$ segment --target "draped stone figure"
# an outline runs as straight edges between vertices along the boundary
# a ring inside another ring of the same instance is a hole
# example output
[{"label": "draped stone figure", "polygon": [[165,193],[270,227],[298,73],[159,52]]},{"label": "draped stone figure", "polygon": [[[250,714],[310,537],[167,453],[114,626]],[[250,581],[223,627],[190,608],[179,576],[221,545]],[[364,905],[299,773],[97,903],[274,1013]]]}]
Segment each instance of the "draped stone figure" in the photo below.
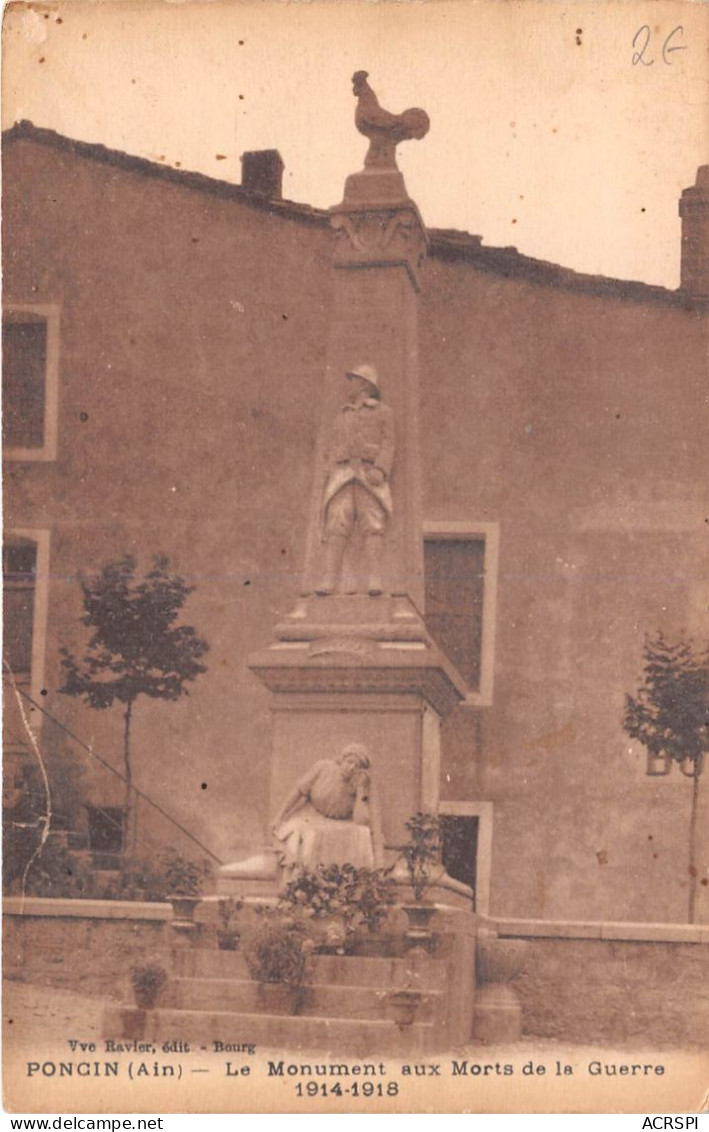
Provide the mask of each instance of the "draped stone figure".
[{"label": "draped stone figure", "polygon": [[273,823],[272,831],[282,856],[282,865],[289,871],[321,865],[348,863],[357,867],[373,868],[382,864],[382,848],[378,808],[372,787],[371,764],[367,748],[360,744],[353,743],[346,746],[337,758],[318,760],[297,783],[283,804]]}]

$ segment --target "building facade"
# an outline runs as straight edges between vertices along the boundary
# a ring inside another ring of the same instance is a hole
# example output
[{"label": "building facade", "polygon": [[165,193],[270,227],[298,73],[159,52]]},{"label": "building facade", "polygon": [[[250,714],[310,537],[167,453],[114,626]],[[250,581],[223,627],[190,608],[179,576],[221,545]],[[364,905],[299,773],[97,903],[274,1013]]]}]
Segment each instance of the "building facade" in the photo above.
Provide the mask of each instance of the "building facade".
[{"label": "building facade", "polygon": [[[97,852],[113,846],[104,815],[119,816],[123,793],[120,772],[121,726],[118,708],[95,712],[61,693],[60,647],[82,651],[80,575],[130,553],[145,567],[158,552],[194,587],[184,617],[209,643],[206,672],[177,703],[138,701],[134,716],[135,784],[224,861],[266,841],[270,721],[267,694],[245,665],[299,594],[330,310],[331,231],[327,213],[280,199],[282,164],[273,150],[246,158],[241,186],[171,169],[20,123],[5,135],[5,257],[4,370],[6,657],[6,812],[11,822],[25,790],[27,768],[41,758],[61,768],[56,785],[66,828]],[[454,231],[432,231],[420,298],[425,597],[427,627],[472,689],[443,727],[440,809],[455,818],[469,848],[450,866],[475,886],[478,910],[528,918],[683,921],[687,903],[687,837],[691,784],[678,773],[648,778],[644,753],[621,729],[624,699],[640,682],[644,634],[709,637],[706,352],[707,185],[705,168],[682,199],[682,290],[584,276]],[[178,827],[143,800],[138,804],[136,853],[180,837]],[[698,917],[707,920],[707,838],[702,832]],[[706,831],[709,802],[703,796],[699,827]]]}]

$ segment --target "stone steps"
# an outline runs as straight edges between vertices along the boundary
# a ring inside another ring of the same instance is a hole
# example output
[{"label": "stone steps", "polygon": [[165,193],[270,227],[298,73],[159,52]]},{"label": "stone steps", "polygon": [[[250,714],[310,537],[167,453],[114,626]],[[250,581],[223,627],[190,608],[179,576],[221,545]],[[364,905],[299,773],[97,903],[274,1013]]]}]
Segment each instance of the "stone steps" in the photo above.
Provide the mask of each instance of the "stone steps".
[{"label": "stone steps", "polygon": [[[412,973],[418,985],[419,977],[428,991],[443,991],[446,985],[446,966],[443,961],[426,959],[422,963],[420,957],[411,955],[399,958],[375,958],[356,956],[319,955],[315,957],[309,983],[358,988],[385,988],[389,990],[407,985],[412,979]],[[174,978],[196,979],[249,980],[249,975],[241,951],[226,951],[199,949],[185,950],[175,952]]]},{"label": "stone steps", "polygon": [[[180,978],[173,981],[165,997],[165,1005],[177,1010],[226,1011],[240,1013],[257,1013],[267,1008],[268,986],[265,990],[251,979],[230,979]],[[392,988],[385,986],[372,987],[359,985],[355,988],[350,985],[309,982],[302,987],[298,1012],[299,1016],[340,1017],[344,1016],[359,1020],[383,1020],[390,1016],[388,1001]],[[416,1017],[423,1022],[431,1021],[443,992],[421,987],[424,997]]]},{"label": "stone steps", "polygon": [[[379,1055],[409,1057],[455,1046],[468,1039],[471,1033],[470,986],[473,956],[467,933],[438,933],[435,957],[415,950],[395,955],[383,948],[384,955],[313,955],[306,980],[297,992],[280,984],[260,984],[250,978],[243,950],[223,951],[213,946],[178,946],[172,952],[172,976],[157,1010],[142,1011],[130,1006],[109,1008],[102,1029],[106,1037],[144,1039],[149,1041],[188,1040],[194,1047],[212,1050],[215,1040],[233,1045],[256,1044],[267,1050],[291,1051],[291,1059],[301,1051],[331,1052],[335,1056],[363,1058]],[[405,1001],[392,999],[393,991],[414,990],[421,996],[407,1018]],[[451,969],[457,970],[454,984],[450,980]]]},{"label": "stone steps", "polygon": [[[194,1046],[205,1046],[211,1050],[214,1040],[237,1044],[247,1042],[280,1051],[320,1050],[350,1057],[366,1058],[375,1054],[406,1057],[427,1052],[433,1032],[433,1025],[429,1022],[417,1022],[401,1028],[391,1020],[364,1020],[345,1017],[306,1016],[285,1014],[237,1013],[221,1011],[160,1009],[146,1013],[144,1038],[149,1041],[161,1041],[168,1034],[172,1040],[188,1040]],[[120,1008],[112,1008],[104,1017],[104,1033],[119,1032],[122,1024]],[[224,1054],[225,1061],[239,1062],[239,1055]]]}]

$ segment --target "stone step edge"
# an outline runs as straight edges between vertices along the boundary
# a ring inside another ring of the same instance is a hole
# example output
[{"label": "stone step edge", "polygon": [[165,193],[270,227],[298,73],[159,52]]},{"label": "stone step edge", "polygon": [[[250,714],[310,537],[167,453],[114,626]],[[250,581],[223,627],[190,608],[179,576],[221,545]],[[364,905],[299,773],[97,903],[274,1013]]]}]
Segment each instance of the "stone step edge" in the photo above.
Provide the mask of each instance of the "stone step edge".
[{"label": "stone step edge", "polygon": [[[385,988],[380,985],[331,983],[327,982],[310,982],[302,984],[301,990],[350,991],[354,989],[358,991],[371,992],[382,996],[415,989],[425,996],[438,997],[444,996],[445,990],[439,987],[420,986],[415,988],[403,987]],[[261,985],[274,986],[278,983],[262,984],[250,979],[232,979],[220,977],[184,976],[176,976],[170,981],[170,986],[182,984],[226,984],[230,987],[238,988],[252,986],[257,987]]]},{"label": "stone step edge", "polygon": [[[153,1016],[176,1015],[197,1020],[201,1020],[207,1017],[219,1019],[239,1019],[241,1023],[256,1023],[263,1019],[294,1022],[308,1025],[319,1024],[344,1024],[359,1027],[370,1027],[391,1029],[397,1025],[393,1020],[381,1019],[360,1019],[349,1017],[288,1014],[247,1013],[228,1011],[182,1009],[180,1008],[158,1008],[149,1012]],[[418,1021],[405,1028],[410,1029],[414,1027],[433,1030],[433,1021]],[[127,1008],[119,1005],[119,1009]]]},{"label": "stone step edge", "polygon": [[[376,986],[367,982],[367,967],[358,978],[357,972],[348,967],[347,962],[349,958],[358,964],[395,964],[403,966],[406,961],[405,956],[381,958],[351,956],[322,956],[328,962],[322,966],[332,966],[334,961],[338,978],[338,985],[358,988],[362,986]],[[230,974],[219,973],[215,975],[187,974],[177,972],[171,977],[175,979],[188,978],[199,978],[208,981],[216,981],[231,980]],[[427,964],[431,972],[432,977],[445,977],[447,968],[445,960],[439,959],[429,959]],[[229,954],[211,951],[207,954]],[[346,977],[353,978],[354,982],[347,982]],[[243,971],[237,971],[237,978],[241,975]],[[381,966],[377,966],[377,970],[381,973]]]}]

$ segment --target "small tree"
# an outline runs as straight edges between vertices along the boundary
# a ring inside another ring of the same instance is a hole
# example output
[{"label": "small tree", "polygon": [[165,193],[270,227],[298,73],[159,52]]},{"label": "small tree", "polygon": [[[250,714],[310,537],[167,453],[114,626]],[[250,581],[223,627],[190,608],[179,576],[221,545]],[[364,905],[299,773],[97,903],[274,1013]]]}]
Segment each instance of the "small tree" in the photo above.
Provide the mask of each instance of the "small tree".
[{"label": "small tree", "polygon": [[127,848],[132,802],[132,777],[131,724],[134,705],[139,696],[174,701],[188,692],[186,685],[207,669],[200,661],[208,649],[207,643],[196,635],[193,627],[174,624],[188,596],[194,590],[181,577],[168,574],[168,560],[163,556],[154,556],[152,569],[142,578],[136,577],[136,560],[128,555],[121,559],[106,564],[96,576],[80,578],[85,612],[81,620],[91,633],[84,656],[78,660],[65,646],[61,650],[64,682],[59,691],[67,695],[81,697],[92,709],[108,709],[116,700],[123,705],[123,758],[125,775],[124,842]]},{"label": "small tree", "polygon": [[694,921],[697,883],[696,836],[699,783],[709,745],[709,650],[698,650],[691,641],[668,642],[661,632],[655,639],[646,639],[644,650],[644,682],[635,696],[627,696],[623,724],[627,733],[642,744],[651,756],[677,763],[684,774],[693,780],[689,827],[689,902],[688,911],[689,923]]}]

